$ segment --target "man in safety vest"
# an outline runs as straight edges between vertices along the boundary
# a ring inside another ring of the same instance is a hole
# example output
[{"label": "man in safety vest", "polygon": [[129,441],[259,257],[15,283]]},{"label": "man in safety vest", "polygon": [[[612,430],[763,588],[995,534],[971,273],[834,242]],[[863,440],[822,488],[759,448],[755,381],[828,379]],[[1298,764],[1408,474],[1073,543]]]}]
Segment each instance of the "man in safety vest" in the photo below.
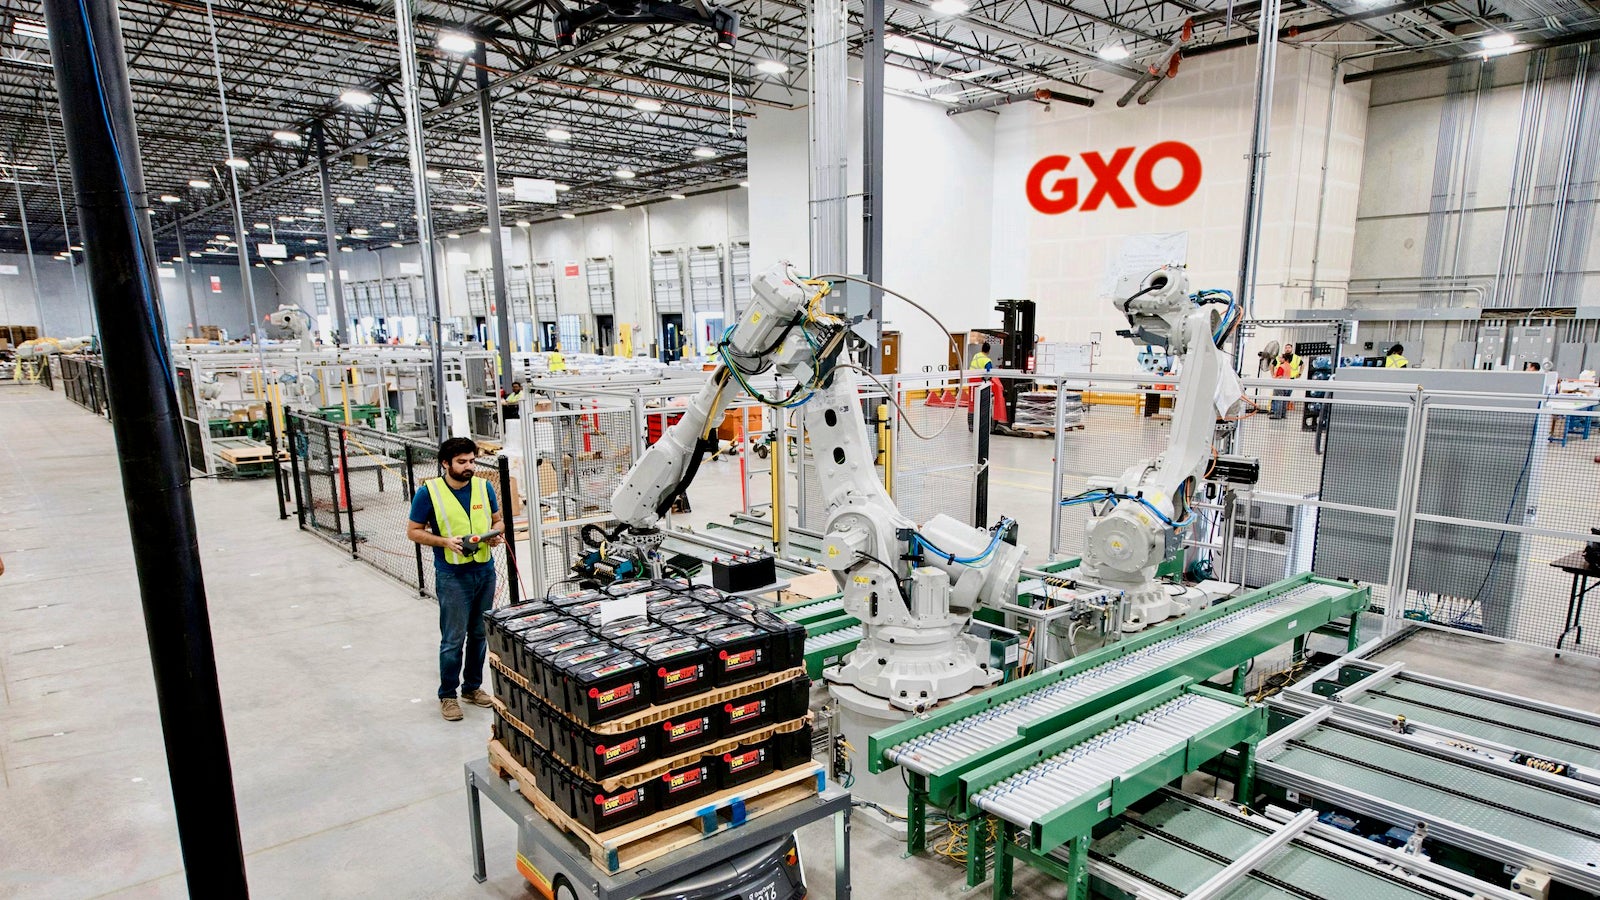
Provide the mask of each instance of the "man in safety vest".
[{"label": "man in safety vest", "polygon": [[979,350],[974,355],[971,362],[970,368],[974,370],[986,372],[994,368],[994,361],[989,357],[988,353],[991,348],[990,344],[984,343]]},{"label": "man in safety vest", "polygon": [[1283,357],[1287,360],[1289,370],[1288,377],[1291,379],[1297,379],[1301,378],[1303,359],[1295,353],[1295,346],[1291,343],[1286,343],[1283,348]]},{"label": "man in safety vest", "polygon": [[509,392],[503,399],[503,413],[506,420],[516,419],[520,418],[520,403],[523,398],[523,384],[519,381],[513,381]]},{"label": "man in safety vest", "polygon": [[448,721],[460,721],[464,716],[457,695],[458,684],[462,689],[461,698],[480,707],[492,706],[491,695],[481,688],[487,650],[484,616],[492,607],[496,588],[496,574],[489,549],[502,543],[503,518],[493,486],[472,474],[478,447],[471,439],[456,437],[443,441],[437,453],[443,476],[426,481],[413,498],[406,535],[414,543],[434,548],[435,592],[439,602],[441,640],[439,649],[441,714]]},{"label": "man in safety vest", "polygon": [[567,368],[563,355],[559,346],[550,352],[547,359],[548,371],[552,373],[564,373]]},{"label": "man in safety vest", "polygon": [[1395,344],[1390,347],[1387,352],[1384,363],[1384,368],[1405,368],[1409,367],[1409,361],[1403,355],[1403,347],[1399,344]]}]

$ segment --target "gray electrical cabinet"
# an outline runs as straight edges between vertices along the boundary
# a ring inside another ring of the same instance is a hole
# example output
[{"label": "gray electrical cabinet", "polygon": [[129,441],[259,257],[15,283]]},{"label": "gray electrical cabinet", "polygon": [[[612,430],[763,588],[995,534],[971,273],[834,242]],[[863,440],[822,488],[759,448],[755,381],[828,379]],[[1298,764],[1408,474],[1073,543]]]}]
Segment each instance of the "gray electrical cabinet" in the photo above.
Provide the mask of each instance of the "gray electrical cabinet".
[{"label": "gray electrical cabinet", "polygon": [[[1546,446],[1544,417],[1529,414],[1554,380],[1554,374],[1500,371],[1346,368],[1339,369],[1331,384],[1337,401],[1339,384],[1403,384],[1443,391],[1485,392],[1499,395],[1451,400],[1449,404],[1491,408],[1486,410],[1430,409],[1415,514],[1453,518],[1483,522],[1488,527],[1421,520],[1415,522],[1407,589],[1464,601],[1481,617],[1481,628],[1490,635],[1505,636],[1514,615],[1523,564],[1523,535],[1492,526],[1530,524],[1535,516],[1536,478]],[[1377,510],[1394,508],[1408,486],[1402,479],[1407,417],[1404,408],[1333,403],[1330,414],[1321,493],[1323,501]],[[1393,519],[1385,515],[1324,507],[1317,518],[1313,568],[1316,573],[1382,584],[1389,580]],[[1346,398],[1359,401],[1362,395],[1346,393]]]}]

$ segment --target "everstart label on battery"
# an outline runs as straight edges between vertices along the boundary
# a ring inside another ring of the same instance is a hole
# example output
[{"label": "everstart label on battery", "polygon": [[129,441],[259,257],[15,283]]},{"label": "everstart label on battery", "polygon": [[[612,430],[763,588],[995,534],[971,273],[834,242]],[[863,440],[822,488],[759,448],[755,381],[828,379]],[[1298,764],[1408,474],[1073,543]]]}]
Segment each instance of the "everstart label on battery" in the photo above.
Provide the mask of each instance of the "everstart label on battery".
[{"label": "everstart label on battery", "polygon": [[667,722],[664,727],[668,734],[669,742],[677,742],[703,735],[710,720],[706,717],[702,716],[679,722]]},{"label": "everstart label on battery", "polygon": [[749,667],[758,663],[761,657],[760,648],[750,648],[736,653],[730,653],[722,650],[719,655],[724,662],[724,671],[730,672]]},{"label": "everstart label on battery", "polygon": [[663,776],[663,780],[666,784],[669,794],[696,787],[704,783],[706,776],[707,768],[703,766],[697,766],[685,771],[673,772]]},{"label": "everstart label on battery", "polygon": [[751,767],[758,766],[763,760],[765,753],[764,748],[756,748],[737,753],[725,755],[724,760],[730,773],[735,773]]},{"label": "everstart label on battery", "polygon": [[681,687],[698,681],[703,674],[703,665],[696,664],[674,669],[668,669],[664,667],[658,670],[658,675],[661,679],[664,687],[671,688]]},{"label": "everstart label on battery", "polygon": [[603,691],[596,688],[590,689],[590,696],[597,709],[603,710],[615,705],[632,699],[638,693],[639,683],[633,682],[616,686]]},{"label": "everstart label on battery", "polygon": [[724,708],[730,723],[736,723],[761,716],[765,712],[766,700],[758,699],[738,704],[727,704]]},{"label": "everstart label on battery", "polygon": [[634,788],[609,797],[597,794],[596,799],[602,815],[611,815],[635,807],[642,801],[643,788]]},{"label": "everstart label on battery", "polygon": [[638,738],[633,738],[618,744],[610,746],[596,746],[596,753],[602,757],[604,762],[608,764],[637,755],[642,751],[642,741]]}]

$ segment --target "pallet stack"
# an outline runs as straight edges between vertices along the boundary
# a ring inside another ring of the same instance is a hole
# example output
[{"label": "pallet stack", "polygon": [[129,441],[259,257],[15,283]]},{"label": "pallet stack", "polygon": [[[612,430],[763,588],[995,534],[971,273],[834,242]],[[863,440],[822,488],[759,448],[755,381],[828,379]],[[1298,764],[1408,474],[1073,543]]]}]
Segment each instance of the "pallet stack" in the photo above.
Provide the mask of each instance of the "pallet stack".
[{"label": "pallet stack", "polygon": [[[783,784],[806,780],[811,767],[810,682],[803,671],[805,628],[779,618],[749,602],[714,589],[664,581],[643,581],[548,598],[494,611],[486,618],[497,713],[490,762],[514,775],[537,809],[560,827],[591,840],[643,819],[709,803],[706,798],[784,774],[799,774]],[[621,599],[645,614],[610,621],[602,606]]]},{"label": "pallet stack", "polygon": [[1065,405],[1063,420],[1065,430],[1074,430],[1083,427],[1083,408],[1081,392],[1069,390],[1026,391],[1019,395],[1017,407],[1017,426],[1021,428],[1053,432],[1055,428],[1056,407],[1058,403]]}]

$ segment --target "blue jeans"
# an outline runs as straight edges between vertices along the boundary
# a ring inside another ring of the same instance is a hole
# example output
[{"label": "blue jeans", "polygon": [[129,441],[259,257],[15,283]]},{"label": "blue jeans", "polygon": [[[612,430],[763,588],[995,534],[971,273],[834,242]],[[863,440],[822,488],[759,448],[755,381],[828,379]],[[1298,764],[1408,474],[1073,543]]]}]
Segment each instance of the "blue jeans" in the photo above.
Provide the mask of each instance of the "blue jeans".
[{"label": "blue jeans", "polygon": [[439,604],[441,640],[439,651],[440,675],[439,699],[456,698],[458,684],[466,694],[481,687],[487,651],[484,616],[493,606],[496,584],[496,573],[493,565],[451,565],[435,566],[435,585]]},{"label": "blue jeans", "polygon": [[[1270,414],[1268,418],[1277,419],[1282,419],[1286,417],[1287,405],[1287,401],[1275,399],[1271,402]],[[1273,390],[1273,397],[1286,397],[1290,395],[1290,391],[1286,390]]]}]

